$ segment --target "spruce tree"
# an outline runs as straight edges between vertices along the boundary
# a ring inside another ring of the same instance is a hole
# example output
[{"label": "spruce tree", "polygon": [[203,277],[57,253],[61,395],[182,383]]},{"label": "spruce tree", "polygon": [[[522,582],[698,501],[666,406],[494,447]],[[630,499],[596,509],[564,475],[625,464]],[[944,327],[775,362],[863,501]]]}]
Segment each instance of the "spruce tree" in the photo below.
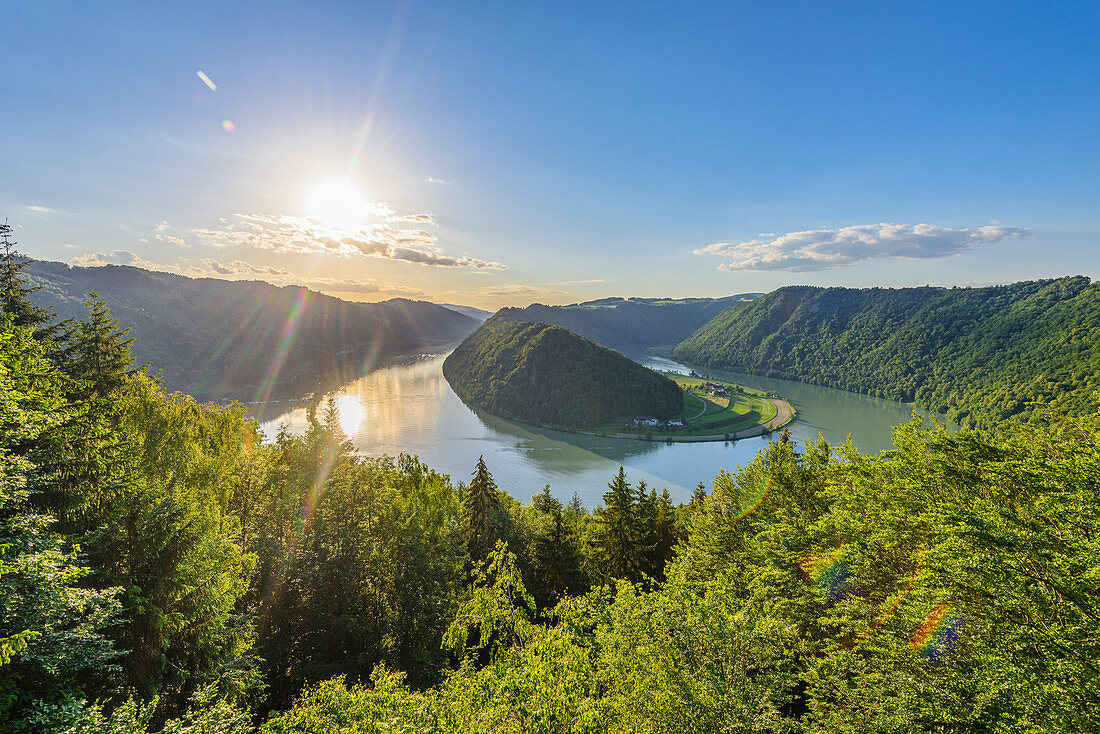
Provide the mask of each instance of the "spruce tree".
[{"label": "spruce tree", "polygon": [[503,508],[497,487],[484,461],[484,456],[480,456],[476,465],[473,477],[464,497],[463,507],[470,560],[475,563],[486,558],[491,551],[500,535],[500,517]]},{"label": "spruce tree", "polygon": [[532,592],[541,608],[551,606],[563,595],[578,595],[586,590],[582,569],[582,556],[575,536],[565,518],[565,506],[550,494],[550,486],[546,485],[543,492],[533,497],[532,508],[542,516],[533,543],[534,582]]},{"label": "spruce tree", "polygon": [[86,383],[79,397],[104,397],[120,388],[129,376],[142,370],[131,366],[135,363],[129,350],[135,339],[127,338],[129,329],[119,329],[118,321],[111,317],[108,307],[93,290],[84,302],[89,312],[88,320],[79,322],[70,328],[66,336],[66,345],[61,355],[64,369],[73,377]]},{"label": "spruce tree", "polygon": [[638,524],[637,538],[638,536],[639,570],[646,575],[655,578],[659,576],[663,569],[663,564],[656,556],[657,541],[658,499],[655,491],[648,488],[645,480],[639,480],[635,489]]},{"label": "spruce tree", "polygon": [[6,221],[0,225],[0,312],[12,315],[14,326],[24,326],[32,328],[39,341],[53,337],[55,329],[46,326],[54,319],[54,314],[49,310],[38,307],[29,300],[30,294],[41,289],[37,287],[28,287],[22,271],[32,260],[15,250],[17,244],[11,237],[13,229]]},{"label": "spruce tree", "polygon": [[616,579],[638,580],[641,574],[642,544],[640,537],[640,526],[634,493],[626,478],[625,470],[621,465],[618,473],[608,486],[609,490],[604,496],[604,506],[597,509],[594,514],[595,523],[592,534],[592,557],[601,580],[607,582]]}]

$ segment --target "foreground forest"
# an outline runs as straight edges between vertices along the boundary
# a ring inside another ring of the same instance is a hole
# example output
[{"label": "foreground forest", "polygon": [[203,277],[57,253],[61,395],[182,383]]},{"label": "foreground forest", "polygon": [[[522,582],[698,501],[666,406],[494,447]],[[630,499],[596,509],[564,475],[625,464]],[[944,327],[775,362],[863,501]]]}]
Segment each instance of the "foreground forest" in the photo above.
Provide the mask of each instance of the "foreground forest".
[{"label": "foreground forest", "polygon": [[1100,407],[1100,285],[1080,276],[980,288],[849,289],[796,286],[781,288],[742,307],[729,309],[674,348],[674,357],[698,365],[784,378],[909,402],[945,415],[960,425],[990,429],[1008,418],[1027,419],[1045,406],[1075,417],[1095,413]]},{"label": "foreground forest", "polygon": [[899,427],[894,450],[872,458],[851,447],[776,441],[737,473],[722,472],[683,507],[620,471],[594,512],[539,491],[523,506],[496,489],[486,464],[478,460],[468,481],[452,481],[410,456],[369,460],[352,452],[331,405],[323,406],[304,434],[265,441],[240,406],[210,406],[165,390],[134,368],[127,336],[93,296],[84,320],[58,326],[30,301],[15,258],[0,259],[0,723],[14,732],[244,732],[505,731],[1007,732],[1096,731],[1100,717],[1100,415],[1067,418],[1035,408],[1032,423],[1008,425],[996,438],[916,424]]}]

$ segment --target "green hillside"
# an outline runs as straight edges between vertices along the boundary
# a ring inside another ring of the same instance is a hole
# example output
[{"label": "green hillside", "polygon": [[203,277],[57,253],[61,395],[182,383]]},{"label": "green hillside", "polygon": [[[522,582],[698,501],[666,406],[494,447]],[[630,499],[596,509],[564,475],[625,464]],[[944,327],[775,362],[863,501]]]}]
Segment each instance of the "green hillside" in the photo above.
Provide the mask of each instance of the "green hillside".
[{"label": "green hillside", "polygon": [[702,298],[680,299],[632,298],[609,298],[565,306],[551,306],[533,304],[524,308],[502,308],[502,314],[514,321],[544,322],[557,325],[598,343],[610,346],[675,344],[686,338],[697,329],[726,310],[751,300],[760,294],[742,294],[714,299]]},{"label": "green hillside", "polygon": [[505,418],[564,427],[593,427],[613,420],[645,415],[666,419],[679,413],[683,406],[683,393],[675,383],[615,352],[555,325],[533,322],[516,322],[499,313],[476,330],[444,361],[443,374],[461,399],[469,404]]},{"label": "green hillside", "polygon": [[988,427],[1013,416],[1029,417],[1037,401],[1070,415],[1082,415],[1100,409],[1097,377],[1100,372],[1100,286],[1079,276],[982,288],[857,289],[804,287],[784,287],[741,308],[727,310],[674,348],[674,357],[694,364],[802,381],[909,402],[943,414],[960,424]]},{"label": "green hillside", "polygon": [[313,389],[322,378],[332,381],[357,377],[365,369],[392,357],[461,340],[477,326],[475,319],[435,304],[398,299],[376,304],[351,303],[298,287],[277,287],[266,283],[197,279],[125,266],[84,268],[49,262],[34,262],[25,269],[31,284],[43,287],[31,297],[38,305],[52,307],[63,318],[82,318],[87,312],[81,301],[93,290],[109,305],[112,314],[136,339],[133,353],[138,363],[150,362],[153,371],[161,371],[164,386],[205,399],[257,399],[273,385],[288,393]]}]

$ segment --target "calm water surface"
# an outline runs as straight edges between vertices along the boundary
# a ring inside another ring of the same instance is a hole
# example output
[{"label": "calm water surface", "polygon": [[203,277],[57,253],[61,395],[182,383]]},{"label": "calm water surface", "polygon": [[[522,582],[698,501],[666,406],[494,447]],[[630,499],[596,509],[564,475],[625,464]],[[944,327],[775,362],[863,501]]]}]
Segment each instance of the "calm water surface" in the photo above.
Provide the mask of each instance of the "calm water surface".
[{"label": "calm water surface", "polygon": [[[553,494],[566,501],[576,492],[588,507],[596,506],[621,463],[632,482],[643,479],[654,489],[668,488],[675,501],[686,502],[700,480],[709,485],[721,467],[732,469],[751,460],[769,439],[764,437],[728,442],[666,444],[582,436],[513,423],[470,409],[457,397],[442,375],[443,355],[430,355],[415,363],[379,369],[329,394],[336,400],[342,425],[359,451],[368,456],[416,454],[431,468],[449,474],[454,481],[468,480],[478,457],[482,454],[499,487],[523,503],[549,483]],[[849,435],[864,453],[877,453],[891,446],[892,427],[911,419],[911,405],[788,381],[707,369],[708,374],[781,394],[797,409],[797,419],[788,427],[797,441],[816,440],[819,434],[832,443],[843,442]],[[306,409],[298,407],[262,424],[263,432],[273,437],[283,423],[294,433],[306,429]],[[646,354],[642,348],[620,350],[638,362],[657,369],[687,373],[685,365]]]}]

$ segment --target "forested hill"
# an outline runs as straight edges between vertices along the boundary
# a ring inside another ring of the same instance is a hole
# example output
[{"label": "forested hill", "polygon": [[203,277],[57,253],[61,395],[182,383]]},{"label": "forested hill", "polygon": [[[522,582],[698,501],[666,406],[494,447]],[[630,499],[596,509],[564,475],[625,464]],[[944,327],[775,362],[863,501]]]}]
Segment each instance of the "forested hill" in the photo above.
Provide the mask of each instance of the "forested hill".
[{"label": "forested hill", "polygon": [[1100,408],[1100,286],[1079,276],[981,288],[844,289],[797,286],[779,289],[741,308],[726,311],[674,348],[676,358],[701,365],[797,380],[909,402],[941,413],[963,425],[990,427],[1012,415],[1026,419],[1033,411],[1032,401],[1043,402],[1068,415],[1082,415]]},{"label": "forested hill", "polygon": [[62,318],[84,317],[88,313],[81,301],[93,290],[110,306],[112,316],[137,339],[132,350],[138,363],[151,362],[153,372],[160,370],[166,388],[180,390],[204,400],[257,399],[274,383],[286,394],[313,389],[319,381],[356,377],[365,369],[399,355],[460,341],[477,327],[475,319],[435,304],[399,299],[373,304],[352,303],[297,287],[277,287],[266,283],[197,279],[125,266],[71,267],[61,263],[35,262],[25,269],[31,284],[43,287],[31,296],[38,305],[53,307]]},{"label": "forested hill", "polygon": [[683,393],[674,382],[608,348],[601,346],[558,326],[544,323],[511,321],[505,314],[497,314],[471,334],[444,362],[443,373],[455,392],[467,403],[502,417],[562,427],[591,427],[617,419],[643,415],[669,419],[683,409]]},{"label": "forested hill", "polygon": [[731,307],[736,307],[760,295],[755,293],[734,295],[715,299],[700,298],[680,299],[609,298],[565,306],[550,306],[535,304],[522,308],[505,308],[500,312],[511,320],[549,323],[557,325],[598,343],[609,346],[674,344],[680,342],[701,326]]}]

